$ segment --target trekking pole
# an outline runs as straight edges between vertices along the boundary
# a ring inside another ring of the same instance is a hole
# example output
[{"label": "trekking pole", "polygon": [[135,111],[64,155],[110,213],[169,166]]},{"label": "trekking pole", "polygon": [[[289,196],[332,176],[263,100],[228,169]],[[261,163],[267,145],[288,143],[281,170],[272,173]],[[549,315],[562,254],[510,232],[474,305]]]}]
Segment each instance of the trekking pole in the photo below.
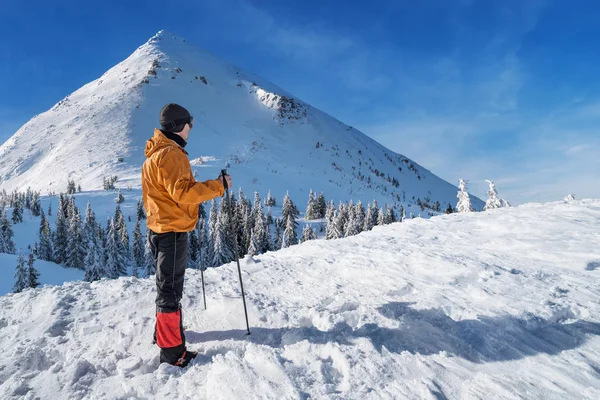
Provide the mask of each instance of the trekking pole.
[{"label": "trekking pole", "polygon": [[[206,299],[205,290],[204,271],[205,266],[200,265],[201,275],[202,286],[203,298],[205,310],[207,310]],[[200,237],[200,227],[198,223],[197,225],[198,237]]]},{"label": "trekking pole", "polygon": [[204,267],[202,266],[200,266],[201,274],[202,286],[203,294],[203,298],[205,310],[207,310],[206,299],[205,290],[204,275],[203,270],[204,272]]},{"label": "trekking pole", "polygon": [[229,194],[229,190],[227,182],[225,178],[227,174],[227,170],[222,168],[221,172],[223,183],[226,193],[228,203],[230,228],[233,237],[234,245],[234,256],[236,260],[243,301],[245,317],[247,328],[247,335],[251,334],[249,326],[248,317],[243,284],[240,264],[239,262],[237,242],[237,235],[234,228],[232,219],[233,211]]}]

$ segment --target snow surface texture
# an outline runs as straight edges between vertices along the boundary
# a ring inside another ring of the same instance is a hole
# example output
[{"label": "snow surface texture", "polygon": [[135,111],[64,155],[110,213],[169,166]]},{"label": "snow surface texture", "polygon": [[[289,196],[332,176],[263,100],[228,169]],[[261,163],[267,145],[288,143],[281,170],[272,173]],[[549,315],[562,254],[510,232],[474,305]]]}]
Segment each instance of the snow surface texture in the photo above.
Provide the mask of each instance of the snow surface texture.
[{"label": "snow surface texture", "polygon": [[[387,149],[360,132],[303,102],[267,81],[224,62],[167,32],[160,32],[130,56],[97,79],[63,99],[48,111],[34,117],[0,147],[0,189],[24,191],[28,185],[44,194],[51,190],[57,193],[65,190],[68,179],[74,179],[86,191],[102,188],[102,177],[119,175],[121,186],[140,187],[140,171],[145,143],[158,125],[159,111],[164,104],[174,102],[184,105],[194,115],[195,122],[187,148],[195,168],[205,179],[216,178],[222,168],[229,164],[236,188],[242,186],[247,193],[289,190],[292,198],[305,198],[310,188],[336,201],[361,200],[366,203],[375,199],[382,204],[414,204],[417,199],[439,201],[444,210],[449,203],[455,206],[456,188],[407,158]],[[480,211],[484,203],[473,197],[473,206]]]},{"label": "snow surface texture", "polygon": [[186,370],[158,363],[158,350],[151,342],[154,320],[154,279],[125,278],[91,283],[80,282],[0,296],[0,392],[5,399],[63,398],[82,399],[188,398],[193,399],[399,399],[600,399],[600,201],[592,200],[529,205],[480,213],[444,215],[430,219],[416,219],[383,227],[347,239],[311,242],[241,261],[253,335],[245,336],[244,318],[235,262],[206,272],[208,310],[203,310],[200,272],[188,269],[183,302],[188,347],[201,351],[199,356]]}]

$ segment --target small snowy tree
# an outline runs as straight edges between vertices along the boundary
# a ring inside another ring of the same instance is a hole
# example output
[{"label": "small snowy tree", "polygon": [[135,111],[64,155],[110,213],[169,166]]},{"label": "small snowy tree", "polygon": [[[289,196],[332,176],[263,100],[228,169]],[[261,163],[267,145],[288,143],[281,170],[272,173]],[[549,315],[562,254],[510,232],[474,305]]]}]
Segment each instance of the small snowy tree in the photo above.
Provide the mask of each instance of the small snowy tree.
[{"label": "small snowy tree", "polygon": [[459,191],[457,195],[458,201],[456,208],[457,212],[462,213],[467,213],[473,211],[471,206],[470,199],[467,189],[467,182],[460,178],[459,183]]},{"label": "small snowy tree", "polygon": [[42,209],[40,201],[40,196],[39,192],[34,192],[33,195],[31,203],[31,209],[33,216],[37,216],[36,217],[40,216]]},{"label": "small snowy tree", "polygon": [[13,292],[17,293],[23,290],[28,287],[29,279],[28,272],[26,266],[24,256],[19,249],[17,263],[15,275],[15,283],[13,287]]},{"label": "small snowy tree", "polygon": [[348,221],[348,214],[346,210],[346,207],[344,203],[340,202],[338,207],[337,212],[335,223],[336,228],[337,232],[336,234],[336,238],[340,238],[344,237],[344,235]]},{"label": "small snowy tree", "polygon": [[379,219],[378,221],[379,212],[379,208],[378,204],[376,200],[374,200],[371,209],[371,226],[375,226],[379,225]]},{"label": "small snowy tree", "polygon": [[90,238],[88,244],[88,251],[85,258],[85,272],[84,281],[91,282],[99,280],[104,276],[104,255],[101,248],[102,242],[94,238]]},{"label": "small snowy tree", "polygon": [[298,240],[297,235],[295,229],[295,221],[293,221],[292,216],[289,214],[285,229],[283,233],[282,247],[287,247],[298,244]]},{"label": "small snowy tree", "polygon": [[12,216],[12,221],[15,226],[18,223],[22,223],[23,221],[23,204],[19,198],[15,203],[14,206]]},{"label": "small snowy tree", "polygon": [[67,248],[66,250],[67,256],[65,263],[67,267],[80,269],[84,269],[84,262],[86,251],[86,247],[84,244],[80,217],[78,213],[74,213],[69,224]]},{"label": "small snowy tree", "polygon": [[126,267],[123,246],[115,221],[111,220],[110,226],[107,235],[107,241],[106,250],[107,260],[106,265],[107,277],[114,279],[118,278],[120,276],[126,275]]},{"label": "small snowy tree", "polygon": [[282,228],[283,222],[281,218],[276,218],[274,224],[275,222],[275,234],[274,245],[273,243],[274,249],[272,250],[278,250],[282,248],[283,237],[282,232]]},{"label": "small snowy tree", "polygon": [[6,213],[3,208],[0,208],[0,253],[15,254],[16,250],[13,240],[13,234],[12,226],[10,222],[6,216]]},{"label": "small snowy tree", "polygon": [[133,233],[133,260],[132,275],[139,278],[139,271],[142,271],[144,268],[144,248],[143,237],[141,233],[140,221],[141,220],[137,219],[135,225]]},{"label": "small snowy tree", "polygon": [[267,207],[271,207],[276,206],[276,201],[274,197],[272,197],[271,192],[269,189],[268,194],[265,203],[265,204]]},{"label": "small snowy tree", "polygon": [[284,198],[282,206],[282,213],[281,213],[283,220],[287,222],[289,218],[290,216],[295,227],[297,225],[296,219],[300,216],[297,208],[292,201],[289,195],[289,191]]},{"label": "small snowy tree", "polygon": [[325,219],[326,219],[326,240],[337,238],[336,234],[335,223],[335,211],[336,213],[334,202],[335,201],[331,200],[327,207]]},{"label": "small snowy tree", "polygon": [[317,208],[318,218],[320,219],[325,218],[326,214],[327,206],[324,195],[321,191],[317,199]]},{"label": "small snowy tree", "polygon": [[397,222],[397,218],[394,209],[387,204],[385,206],[385,218],[384,216],[385,222],[386,224],[390,224],[396,222]]},{"label": "small snowy tree", "polygon": [[573,201],[575,200],[575,196],[572,194],[568,194],[564,199],[564,201],[571,202],[569,201]]},{"label": "small snowy tree", "polygon": [[305,219],[307,220],[311,220],[318,219],[319,217],[319,213],[317,200],[315,195],[311,188],[310,190],[308,202],[305,214]]},{"label": "small snowy tree", "polygon": [[57,263],[62,264],[66,262],[67,258],[68,234],[67,207],[61,193],[60,195],[59,202],[63,202],[63,206],[59,205],[57,214],[56,225],[53,238],[54,261]]},{"label": "small snowy tree", "polygon": [[377,219],[377,224],[378,226],[382,226],[385,225],[385,214],[382,208],[380,208],[378,212]]},{"label": "small snowy tree", "polygon": [[156,260],[153,253],[151,248],[149,239],[148,238],[145,240],[144,253],[144,277],[148,277],[152,275],[156,274]]},{"label": "small snowy tree", "polygon": [[215,267],[228,263],[233,259],[233,254],[230,246],[228,246],[226,213],[221,212],[217,219],[215,230],[215,237],[213,245],[212,262],[212,266]]},{"label": "small snowy tree", "polygon": [[34,268],[34,263],[35,259],[32,251],[29,252],[28,261],[28,287],[32,288],[36,288],[40,285],[39,278],[39,273],[35,267]]},{"label": "small snowy tree", "polygon": [[137,203],[137,219],[141,220],[146,218],[144,207],[144,204],[142,199],[139,199]]},{"label": "small snowy tree", "polygon": [[200,268],[205,270],[210,264],[210,259],[209,242],[207,232],[205,225],[205,219],[200,216],[197,227],[198,234],[197,236],[199,253],[198,262]]},{"label": "small snowy tree", "polygon": [[42,260],[49,261],[53,261],[52,240],[52,236],[49,224],[47,219],[42,210],[41,215],[41,219],[39,233],[38,258]]},{"label": "small snowy tree", "polygon": [[489,183],[488,198],[485,205],[483,209],[485,211],[491,209],[501,208],[502,207],[502,203],[498,196],[495,186],[494,182],[491,180],[487,180],[485,181]]},{"label": "small snowy tree", "polygon": [[195,229],[188,233],[188,257],[187,264],[188,268],[199,269],[198,263],[199,261],[200,252],[198,240]]},{"label": "small snowy tree", "polygon": [[303,230],[303,231],[301,239],[301,243],[302,243],[309,240],[313,240],[317,239],[317,236],[315,231],[310,224],[306,224]]},{"label": "small snowy tree", "polygon": [[124,196],[122,194],[120,188],[118,191],[117,198],[115,198],[116,203],[119,204],[123,203],[125,200]]},{"label": "small snowy tree", "polygon": [[367,206],[366,213],[363,226],[363,231],[368,231],[372,230],[373,226],[373,210],[370,203]]},{"label": "small snowy tree", "polygon": [[254,230],[252,230],[250,238],[250,244],[248,250],[248,255],[254,256],[259,254],[259,249],[258,251],[259,246],[256,239],[256,234],[255,236]]}]

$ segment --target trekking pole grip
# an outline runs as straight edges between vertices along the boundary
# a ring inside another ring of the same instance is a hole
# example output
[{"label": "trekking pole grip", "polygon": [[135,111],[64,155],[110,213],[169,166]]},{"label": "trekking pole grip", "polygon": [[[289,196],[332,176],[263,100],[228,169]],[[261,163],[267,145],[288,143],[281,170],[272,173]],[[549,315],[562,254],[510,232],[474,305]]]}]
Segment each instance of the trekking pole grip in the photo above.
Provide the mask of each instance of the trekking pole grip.
[{"label": "trekking pole grip", "polygon": [[222,169],[221,172],[221,177],[225,190],[228,190],[228,185],[226,180],[225,177],[227,175],[227,171],[226,169]]}]

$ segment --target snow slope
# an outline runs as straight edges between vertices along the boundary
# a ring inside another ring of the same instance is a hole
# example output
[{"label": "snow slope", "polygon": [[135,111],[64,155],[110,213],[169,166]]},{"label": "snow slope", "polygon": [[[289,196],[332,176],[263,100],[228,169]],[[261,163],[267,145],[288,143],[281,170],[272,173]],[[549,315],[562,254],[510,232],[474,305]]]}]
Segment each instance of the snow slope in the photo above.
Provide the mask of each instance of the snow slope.
[{"label": "snow slope", "polygon": [[[49,110],[34,117],[0,147],[0,190],[25,189],[28,185],[37,190],[60,192],[66,190],[67,179],[73,179],[86,190],[101,189],[103,176],[118,175],[122,186],[140,187],[140,170],[145,142],[158,124],[159,109],[168,102],[177,102],[187,107],[196,119],[187,149],[191,158],[203,162],[195,164],[199,179],[215,178],[221,169],[228,165],[236,186],[242,186],[246,192],[289,191],[293,198],[305,197],[310,188],[336,200],[361,200],[365,203],[374,199],[389,204],[414,203],[417,199],[439,201],[444,208],[450,203],[455,204],[456,188],[407,158],[385,148],[365,135],[303,102],[263,79],[224,62],[168,32],[160,32],[123,61],[102,76],[66,97]],[[483,203],[473,197],[474,207],[481,210]]]},{"label": "snow slope", "polygon": [[192,399],[323,399],[600,399],[600,199],[539,204],[461,215],[455,214],[394,224],[342,240],[310,242],[241,262],[253,335],[244,336],[244,319],[235,263],[206,272],[208,310],[203,309],[199,271],[188,271],[183,302],[189,347],[200,351],[201,355],[187,370],[158,364],[157,348],[151,344],[155,289],[152,279],[123,278],[111,281],[69,283],[0,297],[0,391],[6,399],[62,398],[85,399],[187,398]]}]

